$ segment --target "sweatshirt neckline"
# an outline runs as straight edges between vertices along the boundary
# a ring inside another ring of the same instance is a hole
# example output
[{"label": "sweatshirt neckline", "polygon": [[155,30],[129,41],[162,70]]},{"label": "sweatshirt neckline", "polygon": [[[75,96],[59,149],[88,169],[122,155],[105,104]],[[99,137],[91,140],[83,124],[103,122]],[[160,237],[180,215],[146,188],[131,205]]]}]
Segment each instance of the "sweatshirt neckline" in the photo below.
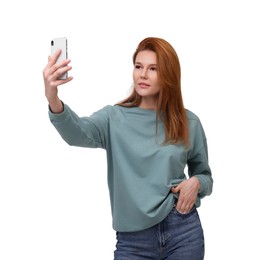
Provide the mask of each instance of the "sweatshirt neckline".
[{"label": "sweatshirt neckline", "polygon": [[139,107],[134,106],[136,107],[132,107],[126,108],[129,110],[135,112],[139,112],[143,114],[156,114],[156,110],[152,109],[146,109]]}]

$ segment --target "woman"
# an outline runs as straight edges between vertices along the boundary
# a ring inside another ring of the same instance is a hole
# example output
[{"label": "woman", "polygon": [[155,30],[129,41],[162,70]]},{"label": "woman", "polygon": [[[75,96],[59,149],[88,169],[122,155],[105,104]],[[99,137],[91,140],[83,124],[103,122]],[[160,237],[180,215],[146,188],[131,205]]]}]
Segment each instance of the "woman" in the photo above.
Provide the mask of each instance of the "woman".
[{"label": "woman", "polygon": [[[52,123],[65,141],[70,145],[94,148],[102,148],[106,150],[108,169],[108,182],[113,221],[113,227],[117,232],[117,242],[114,256],[116,260],[128,259],[132,260],[145,259],[168,259],[199,260],[204,258],[204,236],[197,210],[203,197],[211,194],[213,182],[209,165],[206,138],[200,121],[194,113],[184,108],[181,91],[179,59],[174,49],[168,42],[161,38],[149,37],[140,42],[133,56],[133,79],[134,85],[131,95],[123,101],[113,106],[106,106],[88,117],[80,117],[58,98],[58,86],[71,81],[72,77],[62,80],[58,80],[59,76],[72,69],[69,65],[70,59],[55,65],[60,52],[59,50],[49,61],[43,72],[45,87],[45,94],[49,104],[49,116]],[[188,178],[183,171],[188,166]]]}]

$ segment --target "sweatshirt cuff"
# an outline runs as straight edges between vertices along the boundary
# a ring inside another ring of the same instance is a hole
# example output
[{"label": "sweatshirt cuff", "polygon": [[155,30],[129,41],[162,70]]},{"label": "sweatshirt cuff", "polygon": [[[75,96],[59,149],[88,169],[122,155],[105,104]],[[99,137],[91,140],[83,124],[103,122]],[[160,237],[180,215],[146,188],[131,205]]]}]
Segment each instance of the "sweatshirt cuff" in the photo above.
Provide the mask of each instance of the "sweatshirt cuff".
[{"label": "sweatshirt cuff", "polygon": [[49,110],[48,111],[49,117],[52,123],[53,121],[58,122],[65,120],[69,117],[68,108],[67,110],[67,105],[62,102],[63,106],[63,111],[60,113],[53,113],[51,110],[50,106],[48,105]]},{"label": "sweatshirt cuff", "polygon": [[199,198],[202,198],[206,196],[208,192],[207,191],[207,185],[205,177],[201,175],[195,175],[195,177],[197,177],[200,183],[200,190],[199,188],[198,194]]}]

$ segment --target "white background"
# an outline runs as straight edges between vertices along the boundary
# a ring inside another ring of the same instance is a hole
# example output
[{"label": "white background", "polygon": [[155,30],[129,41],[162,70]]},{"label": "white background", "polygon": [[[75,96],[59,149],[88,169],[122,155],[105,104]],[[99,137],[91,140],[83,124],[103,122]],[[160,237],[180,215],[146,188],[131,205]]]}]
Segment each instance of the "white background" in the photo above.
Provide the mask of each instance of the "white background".
[{"label": "white background", "polygon": [[124,1],[115,0],[73,1],[9,1],[1,2],[0,13],[1,36],[0,47],[0,70],[1,80],[0,109],[1,113],[0,142],[1,159],[0,166],[0,260],[7,260],[112,259],[115,246],[115,234],[112,227],[106,176],[105,151],[69,147],[59,136],[49,121],[47,111],[47,102],[44,95],[42,71],[46,64],[50,49],[50,40],[54,37],[67,36],[69,55],[72,61],[74,81],[60,88],[60,97],[80,115],[88,115],[108,104],[114,104],[128,95],[132,80],[132,55],[138,43],[145,37],[156,36],[168,40],[175,48],[180,58],[182,70],[182,90],[186,107],[196,113],[201,119],[208,139],[210,163],[214,179],[214,193],[209,197],[205,198],[199,211],[201,217],[206,239],[206,260],[231,259],[258,259],[257,246],[257,166],[257,90],[258,85],[257,74],[258,47],[257,27],[258,21],[256,1],[199,0],[191,1],[155,0]]}]

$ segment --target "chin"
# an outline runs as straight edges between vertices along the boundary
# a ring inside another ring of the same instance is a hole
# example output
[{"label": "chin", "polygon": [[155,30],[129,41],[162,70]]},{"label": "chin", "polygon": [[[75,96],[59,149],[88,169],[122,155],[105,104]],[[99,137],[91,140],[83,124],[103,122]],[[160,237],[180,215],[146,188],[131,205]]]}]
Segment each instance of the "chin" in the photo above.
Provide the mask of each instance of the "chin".
[{"label": "chin", "polygon": [[136,90],[137,94],[142,97],[154,98],[156,99],[158,95],[158,93],[154,92],[155,93],[145,90],[138,90],[140,91]]}]

